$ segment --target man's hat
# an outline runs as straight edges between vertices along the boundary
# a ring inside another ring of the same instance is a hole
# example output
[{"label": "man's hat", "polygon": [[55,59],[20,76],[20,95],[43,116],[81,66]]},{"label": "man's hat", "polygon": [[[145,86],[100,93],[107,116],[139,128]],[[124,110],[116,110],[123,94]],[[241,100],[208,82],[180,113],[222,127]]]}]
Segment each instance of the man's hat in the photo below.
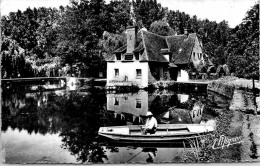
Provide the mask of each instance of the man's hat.
[{"label": "man's hat", "polygon": [[152,116],[153,114],[152,113],[148,111],[146,115],[147,116]]}]

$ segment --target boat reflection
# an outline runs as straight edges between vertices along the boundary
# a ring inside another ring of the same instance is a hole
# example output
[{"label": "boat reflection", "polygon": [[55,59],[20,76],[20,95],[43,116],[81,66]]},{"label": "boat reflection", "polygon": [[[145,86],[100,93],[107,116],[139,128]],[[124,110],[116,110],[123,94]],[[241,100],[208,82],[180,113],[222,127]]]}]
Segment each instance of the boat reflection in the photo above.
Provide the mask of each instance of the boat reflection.
[{"label": "boat reflection", "polygon": [[151,163],[153,162],[156,156],[157,152],[157,148],[143,148],[142,152],[147,152],[149,157],[146,159],[146,162]]},{"label": "boat reflection", "polygon": [[106,163],[141,163],[145,164],[146,163],[160,163],[169,162],[173,163],[182,162],[182,156],[185,152],[185,150],[190,150],[190,148],[178,147],[173,147],[175,148],[169,147],[134,147],[128,146],[122,147],[103,146],[105,150],[105,155],[107,156],[107,160],[103,162]]}]

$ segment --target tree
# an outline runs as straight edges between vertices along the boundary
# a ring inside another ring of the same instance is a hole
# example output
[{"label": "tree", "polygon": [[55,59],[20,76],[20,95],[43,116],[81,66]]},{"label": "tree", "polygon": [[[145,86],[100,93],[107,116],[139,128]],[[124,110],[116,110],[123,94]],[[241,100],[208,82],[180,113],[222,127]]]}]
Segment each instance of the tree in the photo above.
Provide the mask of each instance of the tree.
[{"label": "tree", "polygon": [[160,21],[156,21],[151,24],[149,31],[155,33],[159,35],[166,36],[174,35],[175,33],[175,32],[169,25],[165,20],[158,20]]},{"label": "tree", "polygon": [[2,78],[12,78],[25,77],[29,77],[33,76],[33,71],[31,67],[25,60],[25,50],[21,48],[15,40],[2,36],[2,44],[1,48],[2,60],[1,73],[2,71]]},{"label": "tree", "polygon": [[250,78],[255,77],[257,80],[259,76],[259,54],[258,56],[259,50],[259,4],[255,4],[247,13],[242,23],[237,26],[233,31],[233,33],[230,37],[227,45],[226,52],[228,55],[228,64],[231,68],[231,72],[234,72],[237,76],[241,77]]},{"label": "tree", "polygon": [[118,48],[124,46],[126,43],[126,33],[116,34],[110,33],[106,31],[103,34],[103,38],[100,40],[99,45],[101,49],[102,47],[102,51],[106,53],[107,56],[111,55],[113,51],[114,51]]},{"label": "tree", "polygon": [[103,21],[103,13],[105,9],[103,0],[93,0],[89,1],[85,0],[79,1],[81,2],[72,1],[70,6],[67,6],[63,13],[62,11],[61,17],[58,23],[58,27],[57,50],[56,48],[57,54],[63,58],[65,63],[67,63],[71,65],[80,62],[84,63],[86,68],[89,70],[89,73],[93,73],[90,70],[95,71],[101,58],[99,55],[99,50],[98,46],[99,38],[101,38],[105,26]]},{"label": "tree", "polygon": [[142,22],[145,28],[149,29],[149,28],[152,23],[152,22],[157,21],[163,19],[165,12],[160,3],[157,3],[157,0],[142,0],[141,2],[139,1],[136,3],[134,3],[135,12],[136,16],[136,20],[138,21],[142,20]]}]

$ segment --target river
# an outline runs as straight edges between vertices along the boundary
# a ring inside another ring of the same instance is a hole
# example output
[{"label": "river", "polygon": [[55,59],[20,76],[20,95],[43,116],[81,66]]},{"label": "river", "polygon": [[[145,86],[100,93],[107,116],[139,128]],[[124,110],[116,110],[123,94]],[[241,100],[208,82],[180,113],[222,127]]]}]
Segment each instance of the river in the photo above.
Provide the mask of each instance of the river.
[{"label": "river", "polygon": [[145,120],[144,116],[148,110],[153,113],[159,124],[164,123],[176,124],[180,123],[187,124],[200,124],[205,123],[218,125],[216,133],[216,136],[224,135],[230,138],[242,136],[242,124],[232,125],[232,118],[238,118],[244,115],[238,115],[228,110],[230,100],[212,92],[202,93],[178,92],[165,90],[149,92],[142,90],[130,93],[118,93],[106,91],[103,87],[96,87],[82,86],[70,88],[69,87],[61,88],[57,90],[45,91],[39,90],[27,92],[25,91],[10,92],[7,90],[3,90],[2,112],[2,140],[5,163],[143,163],[152,162],[156,163],[189,162],[227,162],[240,161],[244,159],[250,159],[249,154],[243,157],[243,144],[239,143],[218,149],[212,149],[210,139],[206,147],[197,152],[196,149],[187,148],[182,145],[171,147],[155,147],[114,146],[101,144],[97,133],[99,128],[103,126],[143,124]]}]

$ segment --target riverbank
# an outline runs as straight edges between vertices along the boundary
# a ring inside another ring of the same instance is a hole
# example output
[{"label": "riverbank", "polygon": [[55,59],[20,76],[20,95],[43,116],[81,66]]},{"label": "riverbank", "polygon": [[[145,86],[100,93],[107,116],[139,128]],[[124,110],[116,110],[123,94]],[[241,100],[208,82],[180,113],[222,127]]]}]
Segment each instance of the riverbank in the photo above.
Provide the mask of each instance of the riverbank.
[{"label": "riverbank", "polygon": [[241,124],[242,122],[242,128],[243,142],[241,158],[244,161],[259,161],[260,153],[260,115],[245,115],[247,116],[243,116],[243,121],[240,121]]},{"label": "riverbank", "polygon": [[260,86],[259,81],[255,81],[255,88],[253,88],[253,84],[252,80],[243,79],[235,77],[223,77],[219,79],[209,83],[207,89],[210,91],[212,91],[220,94],[231,99],[231,103],[229,107],[230,110],[237,111],[242,111],[242,112],[255,114],[260,113],[259,96],[259,92]]},{"label": "riverbank", "polygon": [[255,81],[255,87],[253,90],[253,84],[252,80],[241,79],[236,77],[224,77],[208,84],[208,91],[213,91],[224,96],[228,97],[231,101],[229,107],[229,111],[233,112],[233,117],[229,120],[231,120],[230,127],[229,133],[234,133],[237,127],[241,132],[239,132],[243,138],[243,142],[240,150],[241,152],[241,161],[259,161],[260,153],[260,117],[259,90],[260,88],[259,81]]}]

